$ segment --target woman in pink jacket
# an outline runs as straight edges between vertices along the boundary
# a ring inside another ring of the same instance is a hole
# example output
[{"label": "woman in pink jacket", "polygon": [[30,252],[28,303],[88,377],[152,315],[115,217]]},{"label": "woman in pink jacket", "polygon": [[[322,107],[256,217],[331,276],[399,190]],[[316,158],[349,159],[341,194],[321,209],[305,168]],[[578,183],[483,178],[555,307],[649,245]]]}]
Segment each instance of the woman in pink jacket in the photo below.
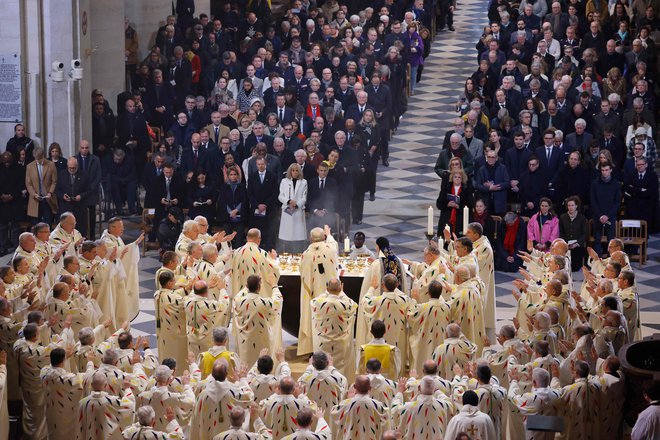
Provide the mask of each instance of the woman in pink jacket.
[{"label": "woman in pink jacket", "polygon": [[554,214],[552,210],[552,203],[550,199],[544,197],[540,199],[540,210],[532,216],[527,226],[528,239],[527,244],[528,251],[530,252],[534,249],[541,251],[545,251],[549,250],[551,242],[555,239],[559,237],[559,224],[558,219]]}]

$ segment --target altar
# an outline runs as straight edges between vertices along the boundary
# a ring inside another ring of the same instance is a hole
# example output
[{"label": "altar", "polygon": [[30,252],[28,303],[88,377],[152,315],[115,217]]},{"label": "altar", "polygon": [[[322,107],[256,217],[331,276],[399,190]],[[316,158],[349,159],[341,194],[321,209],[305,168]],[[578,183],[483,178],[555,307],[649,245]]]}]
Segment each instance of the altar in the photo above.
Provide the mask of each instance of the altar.
[{"label": "altar", "polygon": [[[291,255],[283,254],[279,256],[280,274],[279,283],[284,300],[282,312],[282,328],[295,337],[298,336],[300,317],[300,293],[301,285],[300,274],[298,270],[298,266],[300,259],[300,255]],[[339,276],[344,288],[344,292],[357,303],[359,303],[360,292],[364,275],[370,263],[366,256],[357,258],[339,257]]]}]

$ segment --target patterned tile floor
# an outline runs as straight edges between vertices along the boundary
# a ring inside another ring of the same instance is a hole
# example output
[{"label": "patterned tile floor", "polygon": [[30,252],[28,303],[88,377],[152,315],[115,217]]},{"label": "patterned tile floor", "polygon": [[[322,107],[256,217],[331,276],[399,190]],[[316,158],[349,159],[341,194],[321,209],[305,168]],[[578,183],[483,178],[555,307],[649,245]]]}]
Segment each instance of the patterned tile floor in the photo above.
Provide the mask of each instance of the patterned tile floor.
[{"label": "patterned tile floor", "polygon": [[[474,46],[485,23],[485,0],[469,0],[461,2],[455,16],[456,32],[442,32],[437,35],[431,53],[426,62],[422,80],[417,86],[415,95],[409,99],[408,109],[390,145],[390,168],[379,167],[376,202],[366,202],[363,225],[351,227],[351,233],[360,230],[366,233],[368,246],[373,249],[375,239],[382,234],[389,238],[396,253],[411,259],[419,259],[425,243],[426,211],[429,205],[434,205],[439,191],[439,180],[432,169],[446,130],[455,116],[454,104],[467,76],[473,73],[476,67]],[[636,263],[634,267],[637,276],[644,336],[660,330],[660,292],[655,287],[660,271],[660,236],[650,237],[649,248],[649,262],[641,269]],[[153,296],[155,272],[160,265],[155,251],[151,251],[140,262],[140,298],[141,312],[132,324],[134,334],[149,336],[152,340],[152,347],[156,346]],[[510,293],[513,274],[496,273],[497,311],[498,322],[509,320],[513,316],[515,303]],[[136,237],[138,232],[129,222],[127,233],[129,237]],[[284,335],[285,345],[295,343],[295,337]],[[7,262],[8,256],[0,259],[0,263]],[[579,272],[575,278],[581,279]]]}]

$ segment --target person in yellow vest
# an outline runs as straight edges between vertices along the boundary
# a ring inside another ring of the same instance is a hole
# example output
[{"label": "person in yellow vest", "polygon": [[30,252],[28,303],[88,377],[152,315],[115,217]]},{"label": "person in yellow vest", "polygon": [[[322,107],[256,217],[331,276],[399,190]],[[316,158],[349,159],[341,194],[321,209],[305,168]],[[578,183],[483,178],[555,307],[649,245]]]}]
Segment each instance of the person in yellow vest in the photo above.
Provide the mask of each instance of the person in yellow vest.
[{"label": "person in yellow vest", "polygon": [[227,349],[228,343],[228,329],[224,327],[216,327],[212,332],[214,345],[204,352],[199,355],[198,361],[201,371],[202,379],[205,379],[212,371],[214,362],[219,359],[226,359],[228,366],[228,373],[230,376],[234,374],[235,369],[239,367],[240,363],[239,357],[236,353],[232,352]]},{"label": "person in yellow vest", "polygon": [[381,320],[374,320],[371,326],[371,333],[374,339],[367,344],[361,345],[358,349],[358,359],[357,368],[358,374],[365,374],[367,370],[367,362],[371,359],[376,359],[380,361],[383,375],[388,378],[398,378],[401,371],[401,356],[399,350],[396,346],[387,344],[383,338],[386,330],[385,323]]}]

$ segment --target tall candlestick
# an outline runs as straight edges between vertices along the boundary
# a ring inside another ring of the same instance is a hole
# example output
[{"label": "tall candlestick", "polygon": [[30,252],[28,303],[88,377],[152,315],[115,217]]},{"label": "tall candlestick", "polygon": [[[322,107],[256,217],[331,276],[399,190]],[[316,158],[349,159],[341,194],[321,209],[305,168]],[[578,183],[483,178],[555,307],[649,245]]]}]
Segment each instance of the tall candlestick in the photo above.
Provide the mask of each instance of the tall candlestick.
[{"label": "tall candlestick", "polygon": [[347,236],[344,240],[344,252],[346,253],[350,253],[350,240]]},{"label": "tall candlestick", "polygon": [[463,210],[463,235],[465,235],[467,231],[469,222],[469,210],[468,206],[465,206]]},{"label": "tall candlestick", "polygon": [[429,206],[427,214],[427,235],[431,236],[434,235],[434,211],[432,206]]}]

